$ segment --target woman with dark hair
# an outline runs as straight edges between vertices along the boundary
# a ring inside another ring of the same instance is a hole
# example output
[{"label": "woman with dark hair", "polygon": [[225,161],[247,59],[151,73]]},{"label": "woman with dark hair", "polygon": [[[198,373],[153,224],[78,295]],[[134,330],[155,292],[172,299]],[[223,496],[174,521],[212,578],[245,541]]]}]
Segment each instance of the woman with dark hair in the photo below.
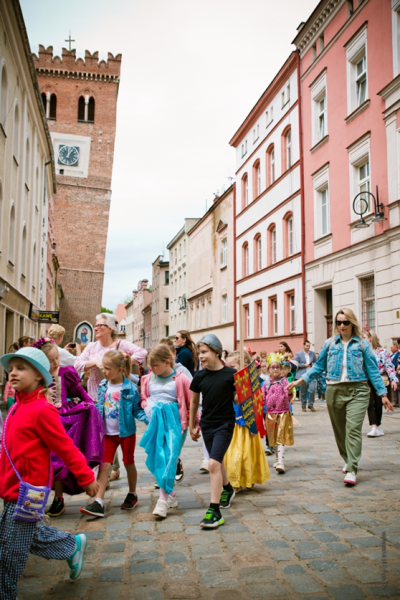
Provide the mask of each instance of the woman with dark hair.
[{"label": "woman with dark hair", "polygon": [[286,360],[293,358],[293,353],[287,342],[283,341],[282,340],[279,344],[279,348],[278,353],[282,355]]},{"label": "woman with dark hair", "polygon": [[27,335],[24,335],[18,339],[18,345],[20,349],[26,347],[31,347],[33,343],[34,340],[35,339]]},{"label": "woman with dark hair", "polygon": [[194,342],[191,337],[189,332],[185,330],[182,330],[177,332],[175,336],[175,340],[174,344],[176,349],[176,361],[180,363],[187,368],[190,372],[193,377],[197,369],[198,361],[196,347]]}]

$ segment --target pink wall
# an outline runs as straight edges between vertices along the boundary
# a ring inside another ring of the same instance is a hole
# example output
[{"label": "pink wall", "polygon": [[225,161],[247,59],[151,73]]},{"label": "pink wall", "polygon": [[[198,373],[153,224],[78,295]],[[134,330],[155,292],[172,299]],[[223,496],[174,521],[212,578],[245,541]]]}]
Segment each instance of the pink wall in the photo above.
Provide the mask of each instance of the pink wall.
[{"label": "pink wall", "polygon": [[[369,1],[326,53],[309,72],[302,82],[304,177],[306,221],[306,263],[314,260],[314,194],[312,174],[329,161],[329,183],[330,217],[333,253],[351,244],[350,223],[356,219],[351,209],[350,196],[349,154],[346,148],[367,132],[371,131],[370,140],[371,190],[375,195],[375,185],[379,186],[380,201],[386,205],[388,200],[386,134],[383,118],[384,101],[376,94],[393,79],[391,4],[389,0],[382,0],[381,2]],[[344,46],[353,35],[368,20],[367,33],[367,60],[368,94],[371,105],[348,124],[345,119],[348,115],[347,100],[347,71],[346,50]],[[324,68],[327,68],[327,114],[329,141],[312,154],[310,150],[312,145],[311,110],[312,103],[310,85]],[[327,28],[326,43],[334,36],[347,19],[347,7],[345,5]],[[310,50],[302,61],[302,74],[310,66]],[[386,220],[382,225],[375,225],[378,235],[390,226]]]}]

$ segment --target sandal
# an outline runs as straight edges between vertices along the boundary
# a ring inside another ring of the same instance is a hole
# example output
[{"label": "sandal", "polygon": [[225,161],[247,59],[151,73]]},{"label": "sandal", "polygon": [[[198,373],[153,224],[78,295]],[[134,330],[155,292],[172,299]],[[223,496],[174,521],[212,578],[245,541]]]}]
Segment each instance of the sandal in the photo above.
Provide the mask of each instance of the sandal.
[{"label": "sandal", "polygon": [[110,476],[109,479],[110,482],[117,480],[120,478],[120,471],[119,469],[115,471],[112,471]]}]

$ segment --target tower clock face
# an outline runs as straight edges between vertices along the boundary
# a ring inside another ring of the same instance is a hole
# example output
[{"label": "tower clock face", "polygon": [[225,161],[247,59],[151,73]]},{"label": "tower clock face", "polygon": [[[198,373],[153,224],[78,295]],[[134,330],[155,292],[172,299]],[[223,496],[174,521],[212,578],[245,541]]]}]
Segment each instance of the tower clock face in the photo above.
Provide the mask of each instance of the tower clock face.
[{"label": "tower clock face", "polygon": [[60,144],[58,152],[58,164],[69,166],[78,166],[79,160],[80,149],[76,146],[72,146],[64,145]]}]

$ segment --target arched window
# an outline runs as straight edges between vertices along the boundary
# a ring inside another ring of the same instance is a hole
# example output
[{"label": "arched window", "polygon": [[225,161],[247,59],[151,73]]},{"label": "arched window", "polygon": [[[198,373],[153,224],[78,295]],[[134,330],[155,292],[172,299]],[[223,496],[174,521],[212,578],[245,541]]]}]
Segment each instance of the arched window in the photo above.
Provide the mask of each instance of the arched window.
[{"label": "arched window", "polygon": [[242,277],[245,277],[249,275],[249,247],[247,242],[243,245],[242,250]]},{"label": "arched window", "polygon": [[8,248],[8,260],[13,266],[15,261],[15,208],[13,203],[10,212],[10,218]]},{"label": "arched window", "polygon": [[56,119],[56,116],[57,100],[56,96],[53,92],[50,97],[49,117],[51,119]]},{"label": "arched window", "polygon": [[291,129],[290,125],[283,130],[281,140],[281,147],[282,167],[282,173],[291,168],[293,163],[292,158],[292,144]]},{"label": "arched window", "polygon": [[27,254],[27,250],[26,245],[27,240],[26,229],[26,225],[24,224],[22,236],[22,245],[21,266],[21,273],[25,278],[26,276]]},{"label": "arched window", "polygon": [[253,199],[257,198],[261,192],[261,171],[260,160],[258,160],[254,163],[253,168]]},{"label": "arched window", "polygon": [[276,230],[276,226],[274,223],[269,226],[267,233],[268,247],[268,252],[267,261],[268,265],[274,265],[277,261],[277,247]]},{"label": "arched window", "polygon": [[273,144],[269,146],[266,155],[266,186],[268,187],[274,183],[275,179],[275,149]]},{"label": "arched window", "polygon": [[260,271],[262,268],[262,244],[261,235],[260,233],[256,234],[256,235],[254,239],[253,252],[254,271]]},{"label": "arched window", "polygon": [[46,110],[47,104],[47,97],[45,92],[41,93],[41,96],[43,108],[46,115],[47,116]]},{"label": "arched window", "polygon": [[79,99],[78,104],[78,121],[84,121],[85,119],[85,100],[83,96],[82,95]]},{"label": "arched window", "polygon": [[26,143],[25,167],[25,183],[29,189],[30,166],[30,147],[29,138],[27,138]]},{"label": "arched window", "polygon": [[95,102],[94,98],[87,95],[83,96],[80,96],[78,103],[78,121],[90,122],[94,122],[95,114]]},{"label": "arched window", "polygon": [[242,178],[241,185],[241,205],[242,211],[248,204],[248,175],[249,174],[245,173]]},{"label": "arched window", "polygon": [[13,142],[13,155],[16,160],[18,165],[19,142],[19,134],[20,126],[19,115],[19,111],[18,104],[15,105],[14,116],[14,121]]},{"label": "arched window", "polygon": [[87,120],[90,122],[94,122],[95,116],[95,101],[93,97],[90,97],[88,105],[88,116]]},{"label": "arched window", "polygon": [[5,129],[5,123],[7,115],[8,99],[8,81],[6,69],[4,65],[3,66],[1,73],[0,96],[0,121],[3,126],[3,129]]},{"label": "arched window", "polygon": [[32,287],[35,288],[36,286],[36,242],[35,240],[33,245],[32,262]]},{"label": "arched window", "polygon": [[284,258],[286,258],[293,255],[295,251],[294,236],[294,228],[293,213],[291,212],[287,212],[283,219],[283,252]]}]

